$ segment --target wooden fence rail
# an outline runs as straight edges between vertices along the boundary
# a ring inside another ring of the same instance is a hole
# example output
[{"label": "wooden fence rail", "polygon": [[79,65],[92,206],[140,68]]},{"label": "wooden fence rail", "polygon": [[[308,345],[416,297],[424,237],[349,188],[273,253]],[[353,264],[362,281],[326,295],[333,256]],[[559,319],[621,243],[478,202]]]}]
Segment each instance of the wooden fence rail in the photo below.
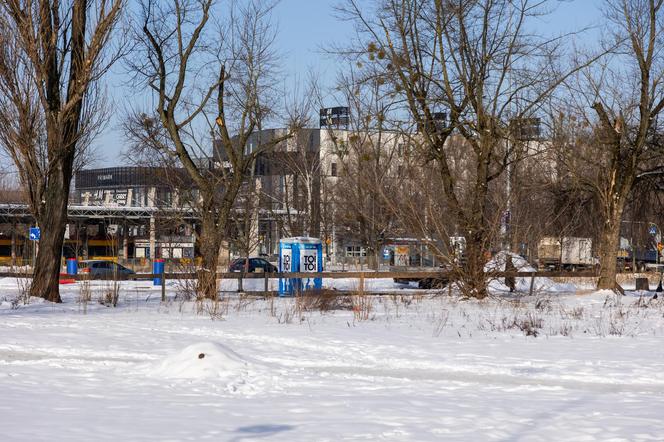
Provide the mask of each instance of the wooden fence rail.
[{"label": "wooden fence rail", "polygon": [[[429,279],[454,280],[459,276],[447,271],[419,271],[353,272],[347,272],[343,272],[289,273],[248,273],[238,272],[217,274],[219,279],[233,279],[238,280],[238,292],[243,292],[243,279],[264,279],[264,292],[269,294],[269,279],[304,278],[343,279],[358,279],[360,284],[359,291],[364,294],[364,280],[369,279],[395,279],[408,280]],[[162,300],[166,300],[165,293],[166,280],[194,280],[198,278],[198,274],[205,270],[200,270],[196,272],[170,273],[155,274],[151,273],[124,274],[112,275],[105,277],[92,278],[90,274],[82,273],[75,275],[62,275],[60,279],[66,279],[76,281],[103,280],[149,280],[159,278],[161,283]],[[561,271],[538,271],[522,272],[512,271],[506,272],[485,272],[486,277],[490,279],[509,277],[531,278],[529,289],[529,294],[533,294],[535,279],[540,277],[591,278],[597,277],[597,273],[590,271],[579,272]],[[8,272],[0,272],[0,277],[23,278],[32,278],[32,273]],[[616,283],[615,291],[624,295],[624,290]]]},{"label": "wooden fence rail", "polygon": [[[455,278],[457,274],[449,272],[416,271],[410,272],[358,272],[315,272],[307,273],[303,272],[283,273],[249,273],[237,272],[217,274],[218,279],[267,279],[308,278],[341,279],[426,279]],[[104,279],[131,280],[148,280],[164,276],[168,279],[197,279],[199,272],[186,272],[157,274],[149,273],[139,273],[126,275],[120,274],[116,276],[91,278],[90,274],[82,273],[74,275],[66,275],[67,279],[81,280]],[[485,272],[486,278],[518,277],[522,278],[557,277],[577,278],[598,276],[595,272],[587,271],[572,272],[568,271],[535,271],[531,272]],[[27,272],[0,272],[0,277],[31,278],[33,273]]]}]

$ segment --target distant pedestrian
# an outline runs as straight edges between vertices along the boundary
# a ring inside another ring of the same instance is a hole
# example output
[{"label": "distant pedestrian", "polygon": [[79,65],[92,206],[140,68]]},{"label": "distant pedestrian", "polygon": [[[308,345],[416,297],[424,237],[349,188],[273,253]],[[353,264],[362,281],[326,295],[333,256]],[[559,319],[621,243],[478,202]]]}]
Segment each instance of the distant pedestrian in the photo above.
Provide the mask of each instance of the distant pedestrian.
[{"label": "distant pedestrian", "polygon": [[[512,260],[512,256],[510,254],[506,254],[505,272],[515,272],[516,270]],[[515,289],[515,277],[512,273],[512,275],[505,276],[505,284],[509,289],[511,294]]]}]

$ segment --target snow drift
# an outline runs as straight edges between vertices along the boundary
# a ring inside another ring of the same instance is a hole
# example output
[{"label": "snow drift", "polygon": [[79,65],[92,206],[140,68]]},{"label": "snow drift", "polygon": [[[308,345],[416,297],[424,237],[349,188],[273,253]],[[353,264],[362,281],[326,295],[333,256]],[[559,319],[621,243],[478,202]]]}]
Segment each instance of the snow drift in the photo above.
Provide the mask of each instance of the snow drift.
[{"label": "snow drift", "polygon": [[179,352],[168,357],[158,364],[153,373],[159,377],[196,379],[205,378],[214,378],[231,379],[240,377],[247,367],[247,362],[230,348],[218,343],[204,342],[190,345]]},{"label": "snow drift", "polygon": [[[537,270],[533,267],[521,256],[510,252],[500,251],[485,265],[485,272],[497,271],[505,271],[506,263],[506,258],[508,254],[512,257],[512,263],[518,272],[533,272]],[[574,284],[558,283],[546,277],[539,277],[535,279],[533,291],[562,292],[576,292],[576,287]],[[489,290],[495,292],[500,292],[509,291],[509,288],[505,285],[504,278],[497,278],[489,282]],[[530,291],[531,278],[527,277],[521,278],[517,277],[515,280],[515,291]]]}]

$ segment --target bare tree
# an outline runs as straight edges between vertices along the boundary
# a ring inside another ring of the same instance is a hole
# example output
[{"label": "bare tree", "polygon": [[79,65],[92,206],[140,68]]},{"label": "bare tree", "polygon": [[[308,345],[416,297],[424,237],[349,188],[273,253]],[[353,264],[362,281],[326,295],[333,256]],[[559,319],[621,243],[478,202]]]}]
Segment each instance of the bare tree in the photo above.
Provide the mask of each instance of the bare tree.
[{"label": "bare tree", "polygon": [[[241,216],[236,216],[230,232],[230,243],[240,252],[241,256],[248,258],[256,254],[261,242],[259,231],[260,217],[262,206],[262,182],[261,177],[255,175],[256,167],[254,163],[251,167],[241,191],[237,202],[236,207],[240,209]],[[245,267],[248,272],[249,260],[245,260]]]},{"label": "bare tree", "polygon": [[321,171],[322,164],[321,153],[316,149],[312,140],[313,130],[303,129],[295,133],[285,150],[280,156],[279,162],[283,171],[292,181],[291,186],[285,187],[283,196],[287,206],[292,206],[299,215],[295,215],[296,222],[290,224],[298,230],[305,236],[318,236],[320,231],[320,219],[319,215],[320,199]]},{"label": "bare tree", "polygon": [[[525,142],[532,146],[520,150],[521,158],[512,167],[505,181],[510,180],[510,197],[509,238],[511,249],[534,259],[539,241],[544,237],[562,237],[570,236],[597,237],[596,220],[598,216],[597,208],[592,193],[575,178],[576,173],[582,173],[583,169],[576,167],[578,156],[573,153],[577,148],[588,145],[587,140],[582,137],[576,122],[569,111],[562,112],[559,108],[559,100],[553,100],[552,107],[541,123],[541,139]],[[507,195],[503,189],[498,189],[498,195]],[[503,206],[507,204],[499,201],[498,205]]]},{"label": "bare tree", "polygon": [[329,168],[335,167],[334,176],[328,178],[335,201],[335,220],[338,230],[345,232],[345,239],[358,243],[365,249],[371,268],[378,268],[381,250],[385,243],[396,230],[397,221],[393,210],[385,198],[397,195],[401,185],[398,174],[406,167],[408,138],[394,125],[390,117],[392,101],[390,97],[391,90],[380,76],[357,76],[353,68],[339,76],[337,89],[342,102],[348,104],[351,116],[346,136],[333,128],[326,129],[334,145],[333,156],[326,162]]},{"label": "bare tree", "polygon": [[[192,180],[197,194],[195,208],[201,221],[199,244],[203,269],[200,273],[197,292],[200,297],[217,298],[217,270],[220,248],[229,231],[238,195],[257,157],[291,135],[287,133],[267,140],[251,136],[259,133],[264,121],[274,113],[274,80],[276,56],[272,48],[275,34],[270,21],[271,5],[262,1],[230,2],[227,10],[217,9],[214,0],[161,1],[143,0],[136,19],[136,52],[129,65],[141,85],[146,85],[157,99],[155,108],[146,114],[137,112],[127,125],[135,127],[128,133],[141,134],[137,141],[166,154],[183,167]],[[215,153],[211,159],[210,148],[214,142]],[[222,18],[217,24],[212,19],[213,15]]]},{"label": "bare tree", "polygon": [[[462,289],[467,296],[486,297],[486,280],[483,275],[487,249],[492,245],[496,222],[489,203],[491,186],[519,156],[514,153],[520,144],[510,142],[514,121],[519,122],[535,116],[542,103],[574,69],[563,69],[557,57],[563,40],[532,34],[532,19],[546,13],[547,1],[475,0],[380,0],[371,3],[376,7],[370,11],[363,9],[357,0],[348,0],[342,12],[357,23],[363,45],[346,54],[366,63],[383,67],[384,78],[392,84],[397,95],[417,126],[420,139],[414,143],[422,147],[422,155],[429,160],[440,180],[440,192],[444,197],[447,211],[465,238],[467,246]],[[447,144],[452,137],[462,138],[456,150],[469,167],[462,178],[455,177],[452,170],[459,157],[452,156]]]},{"label": "bare tree", "polygon": [[664,173],[661,162],[661,125],[657,119],[664,108],[664,62],[661,56],[664,34],[662,0],[607,0],[604,4],[609,42],[613,47],[609,58],[591,70],[585,71],[572,95],[576,100],[579,121],[587,122],[586,136],[591,137],[595,148],[576,153],[583,161],[583,168],[592,170],[592,176],[582,175],[580,180],[593,192],[601,209],[600,256],[600,275],[597,287],[601,289],[613,289],[615,284],[616,262],[623,214],[634,188],[642,181]]},{"label": "bare tree", "polygon": [[71,179],[77,157],[99,128],[95,116],[100,109],[99,80],[114,60],[105,50],[120,16],[123,0],[5,0],[0,3],[0,35],[1,41],[0,64],[0,142],[14,162],[22,185],[26,187],[30,208],[42,232],[30,294],[60,303],[59,282],[60,260],[67,217],[67,206]]},{"label": "bare tree", "polygon": [[[321,229],[322,188],[323,182],[322,177],[325,152],[319,149],[319,133],[317,129],[312,129],[313,116],[318,114],[322,101],[320,87],[318,81],[319,76],[312,70],[306,83],[297,80],[286,98],[285,107],[290,121],[298,121],[301,128],[293,133],[292,138],[282,142],[270,153],[265,156],[270,165],[271,182],[265,188],[272,189],[266,196],[271,202],[268,206],[279,209],[279,215],[282,234],[288,236],[319,236]],[[305,84],[304,90],[300,87]]]}]

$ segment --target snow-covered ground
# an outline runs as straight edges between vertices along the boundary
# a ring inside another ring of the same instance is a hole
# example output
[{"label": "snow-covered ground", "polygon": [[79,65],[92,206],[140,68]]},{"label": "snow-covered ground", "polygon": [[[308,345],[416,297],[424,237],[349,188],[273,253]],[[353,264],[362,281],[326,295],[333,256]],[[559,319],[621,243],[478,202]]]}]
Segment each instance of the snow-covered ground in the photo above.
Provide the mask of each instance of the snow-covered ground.
[{"label": "snow-covered ground", "polygon": [[606,291],[585,295],[541,290],[533,297],[510,295],[494,287],[495,296],[485,301],[465,301],[439,293],[402,289],[388,281],[374,280],[376,290],[391,290],[397,294],[343,299],[339,309],[320,312],[313,304],[326,300],[263,299],[230,295],[214,305],[183,300],[181,287],[170,282],[167,303],[160,303],[160,290],[147,282],[122,282],[118,307],[106,307],[98,302],[110,288],[110,283],[91,282],[89,302],[80,301],[89,292],[77,284],[63,286],[64,304],[14,301],[22,292],[15,279],[0,279],[0,440],[9,441],[271,440],[298,441],[383,440],[406,441],[560,441],[661,441],[664,437],[664,301],[633,293],[620,298]]}]

